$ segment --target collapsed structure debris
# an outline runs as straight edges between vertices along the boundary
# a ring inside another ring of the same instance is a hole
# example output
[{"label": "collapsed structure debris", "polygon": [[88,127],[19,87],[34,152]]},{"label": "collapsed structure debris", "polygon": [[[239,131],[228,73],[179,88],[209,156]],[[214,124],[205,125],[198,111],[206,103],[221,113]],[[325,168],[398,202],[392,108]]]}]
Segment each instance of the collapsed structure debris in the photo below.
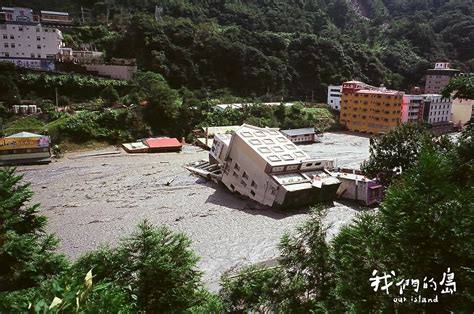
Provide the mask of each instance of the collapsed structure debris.
[{"label": "collapsed structure debris", "polygon": [[182,143],[177,140],[179,139],[173,138],[150,138],[131,143],[126,143],[122,144],[122,146],[126,152],[131,153],[147,153],[170,152],[177,152],[181,151],[182,147]]},{"label": "collapsed structure debris", "polygon": [[363,204],[364,205],[372,205],[380,202],[383,197],[383,187],[378,179],[370,179],[363,175],[360,171],[356,171],[353,169],[334,169],[330,171],[330,175],[337,178],[341,183],[337,192],[338,197],[354,200]]},{"label": "collapsed structure debris", "polygon": [[338,197],[353,200],[365,205],[371,205],[380,202],[383,196],[383,187],[377,179],[370,179],[363,175],[359,170],[336,168],[332,160],[318,160],[312,158],[294,144],[283,134],[276,129],[262,128],[244,124],[232,134],[215,134],[209,154],[209,160],[200,160],[184,167],[191,172],[214,182],[224,184],[229,190],[247,197],[261,204],[273,207],[303,206],[322,201],[331,201]]},{"label": "collapsed structure debris", "polygon": [[217,182],[222,182],[229,190],[248,197],[264,205],[275,207],[302,206],[307,205],[320,201],[329,201],[335,198],[340,182],[337,178],[333,177],[326,171],[333,166],[332,160],[320,160],[312,159],[277,130],[262,128],[244,124],[233,135],[215,135],[208,162],[199,162],[186,167],[189,171]]}]

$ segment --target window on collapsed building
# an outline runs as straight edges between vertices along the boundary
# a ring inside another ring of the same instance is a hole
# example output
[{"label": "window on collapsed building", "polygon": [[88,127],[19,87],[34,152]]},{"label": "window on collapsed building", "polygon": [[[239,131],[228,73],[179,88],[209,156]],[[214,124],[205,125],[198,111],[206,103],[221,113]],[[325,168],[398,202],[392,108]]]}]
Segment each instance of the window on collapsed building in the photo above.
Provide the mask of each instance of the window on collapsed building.
[{"label": "window on collapsed building", "polygon": [[235,170],[239,171],[240,169],[240,167],[238,163],[235,163],[234,168]]},{"label": "window on collapsed building", "polygon": [[257,183],[253,180],[252,179],[251,186],[252,187],[256,189],[258,189],[258,187]]},{"label": "window on collapsed building", "polygon": [[236,178],[238,178],[238,173],[235,171],[233,171],[233,176]]},{"label": "window on collapsed building", "polygon": [[243,180],[244,179],[248,179],[248,174],[244,171],[242,175]]},{"label": "window on collapsed building", "polygon": [[231,183],[230,187],[233,192],[235,190],[235,186],[232,184]]},{"label": "window on collapsed building", "polygon": [[245,187],[247,186],[247,183],[243,180],[242,181],[241,179],[240,184]]},{"label": "window on collapsed building", "polygon": [[252,196],[255,196],[256,194],[252,189],[250,192]]}]

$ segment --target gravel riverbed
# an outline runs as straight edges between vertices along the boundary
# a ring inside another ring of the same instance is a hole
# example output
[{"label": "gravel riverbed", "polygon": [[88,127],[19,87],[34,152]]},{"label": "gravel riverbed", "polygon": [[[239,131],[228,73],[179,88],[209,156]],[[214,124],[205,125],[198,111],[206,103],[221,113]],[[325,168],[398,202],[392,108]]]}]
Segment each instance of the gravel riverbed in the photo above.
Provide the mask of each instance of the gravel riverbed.
[{"label": "gravel riverbed", "polygon": [[[129,154],[113,147],[104,150],[68,154],[62,159],[47,165],[18,167],[18,171],[23,174],[25,180],[31,182],[34,193],[33,202],[42,204],[40,212],[48,217],[48,231],[57,234],[61,240],[59,250],[74,260],[83,253],[97,248],[106,243],[113,245],[121,238],[130,234],[138,223],[146,219],[157,225],[164,225],[188,235],[192,241],[192,247],[201,258],[199,266],[204,273],[204,281],[211,290],[218,290],[220,277],[225,271],[276,258],[278,254],[277,246],[282,235],[287,231],[291,231],[308,217],[308,209],[302,209],[291,213],[268,209],[263,209],[257,204],[230,193],[224,187],[191,175],[183,166],[190,162],[207,158],[208,152],[193,146],[185,146],[182,153],[144,154]],[[325,133],[321,142],[301,147],[313,157],[335,159],[338,166],[357,167],[368,157],[369,138],[343,133]],[[332,226],[328,235],[333,236],[341,226],[350,222],[356,213],[364,209],[347,202],[335,202],[333,207],[329,209],[326,222]]]}]

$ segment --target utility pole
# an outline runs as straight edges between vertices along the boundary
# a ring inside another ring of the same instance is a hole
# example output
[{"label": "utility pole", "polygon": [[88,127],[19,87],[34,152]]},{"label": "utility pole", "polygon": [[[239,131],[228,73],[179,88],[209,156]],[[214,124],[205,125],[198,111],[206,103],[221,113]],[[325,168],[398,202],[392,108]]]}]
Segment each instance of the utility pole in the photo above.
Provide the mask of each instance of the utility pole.
[{"label": "utility pole", "polygon": [[55,88],[55,98],[56,108],[58,108],[58,90],[56,86]]},{"label": "utility pole", "polygon": [[82,24],[84,24],[84,13],[83,6],[81,6],[81,12],[82,20]]}]

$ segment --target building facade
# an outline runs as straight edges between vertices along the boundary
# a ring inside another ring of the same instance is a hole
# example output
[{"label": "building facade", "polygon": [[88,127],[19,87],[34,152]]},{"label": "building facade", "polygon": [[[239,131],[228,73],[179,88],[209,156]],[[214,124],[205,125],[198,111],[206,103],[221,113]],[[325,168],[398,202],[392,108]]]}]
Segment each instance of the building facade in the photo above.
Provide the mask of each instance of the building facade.
[{"label": "building facade", "polygon": [[63,39],[62,32],[56,28],[45,26],[40,23],[40,16],[33,14],[32,10],[28,8],[13,8],[3,7],[0,13],[2,22],[0,25],[0,60],[13,63],[17,66],[35,69],[48,70],[54,70],[54,62],[60,53],[63,46]]},{"label": "building facade", "polygon": [[412,122],[419,122],[423,120],[423,96],[419,95],[403,95],[403,105],[402,116],[401,123]]},{"label": "building facade", "polygon": [[327,99],[327,103],[332,109],[340,111],[340,104],[341,98],[342,88],[341,84],[340,86],[329,85],[328,88]]},{"label": "building facade", "polygon": [[341,103],[340,123],[350,131],[367,133],[372,134],[378,134],[385,133],[402,122],[402,118],[405,114],[403,111],[408,109],[403,106],[403,92],[387,90],[383,87],[377,88],[367,85],[361,82],[351,81],[343,84]]},{"label": "building facade", "polygon": [[425,90],[423,91],[427,94],[437,94],[441,93],[442,89],[447,85],[450,79],[460,74],[460,71],[452,68],[450,63],[446,62],[436,62],[434,69],[427,70],[426,75]]}]

